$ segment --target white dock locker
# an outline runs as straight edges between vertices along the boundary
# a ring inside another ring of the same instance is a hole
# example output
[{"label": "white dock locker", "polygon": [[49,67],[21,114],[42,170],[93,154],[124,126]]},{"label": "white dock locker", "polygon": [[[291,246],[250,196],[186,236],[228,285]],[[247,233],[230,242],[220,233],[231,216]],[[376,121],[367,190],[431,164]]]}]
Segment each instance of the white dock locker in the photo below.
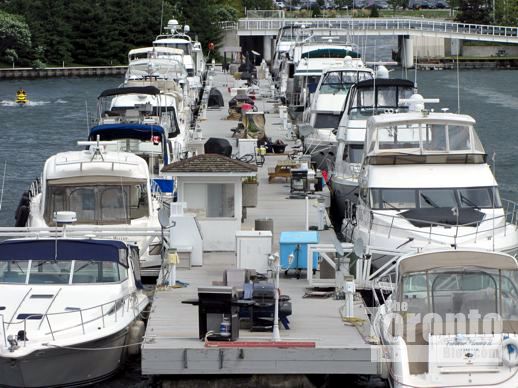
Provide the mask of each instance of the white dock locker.
[{"label": "white dock locker", "polygon": [[269,231],[236,231],[236,243],[237,267],[245,269],[254,269],[260,273],[266,273],[268,269],[268,257],[272,252],[272,233]]}]

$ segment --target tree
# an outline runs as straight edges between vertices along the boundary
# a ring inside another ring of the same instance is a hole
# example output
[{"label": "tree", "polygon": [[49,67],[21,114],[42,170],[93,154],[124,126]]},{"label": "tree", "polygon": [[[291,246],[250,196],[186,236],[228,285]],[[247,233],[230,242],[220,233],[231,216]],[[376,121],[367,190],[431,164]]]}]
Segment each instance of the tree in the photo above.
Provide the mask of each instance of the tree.
[{"label": "tree", "polygon": [[456,17],[456,20],[463,23],[484,24],[489,24],[491,20],[491,12],[489,12],[490,7],[486,0],[461,0],[459,6],[459,11]]},{"label": "tree", "polygon": [[20,53],[29,51],[31,47],[31,35],[27,23],[20,17],[0,10],[0,56],[5,61],[9,63],[14,63],[14,61],[18,59]]}]

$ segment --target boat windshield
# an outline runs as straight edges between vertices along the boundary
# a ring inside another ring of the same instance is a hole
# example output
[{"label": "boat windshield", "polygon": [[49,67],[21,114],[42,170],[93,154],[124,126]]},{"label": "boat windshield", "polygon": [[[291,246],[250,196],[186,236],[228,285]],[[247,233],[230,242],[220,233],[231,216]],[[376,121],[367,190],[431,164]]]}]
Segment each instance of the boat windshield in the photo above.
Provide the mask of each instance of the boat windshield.
[{"label": "boat windshield", "polygon": [[192,45],[191,43],[186,41],[184,42],[168,42],[166,38],[164,41],[162,41],[158,40],[154,42],[154,46],[157,47],[164,47],[175,48],[183,50],[184,54],[187,55],[192,55]]},{"label": "boat windshield", "polygon": [[389,150],[400,153],[422,154],[469,153],[484,153],[483,147],[475,133],[472,126],[464,125],[439,123],[405,124],[401,123],[381,127],[369,128],[367,129],[368,150],[369,154],[374,153],[382,153]]},{"label": "boat windshield", "polygon": [[518,270],[501,270],[470,268],[463,269],[441,270],[433,270],[407,274],[402,277],[402,290],[400,294],[400,302],[405,303],[407,312],[424,314],[433,313],[444,319],[455,314],[463,314],[467,316],[473,311],[478,312],[482,318],[488,314],[499,314],[502,319],[518,319],[518,307],[516,303],[518,296],[517,282],[518,278]]},{"label": "boat windshield", "polygon": [[501,208],[502,205],[497,187],[470,187],[468,188],[373,188],[369,189],[370,197],[370,207],[375,210],[397,210],[441,208],[478,209],[486,209]]},{"label": "boat windshield", "polygon": [[0,261],[0,283],[23,284],[83,284],[106,283],[117,283],[128,279],[128,272],[127,268],[120,264],[112,261],[82,260],[7,260],[5,261]]},{"label": "boat windshield", "polygon": [[44,217],[47,224],[53,224],[53,213],[59,211],[72,211],[76,212],[78,224],[129,224],[132,220],[149,216],[149,205],[147,183],[143,181],[134,184],[122,183],[89,183],[79,184],[75,182],[60,184],[53,184],[49,182],[46,193],[45,210]]},{"label": "boat windshield", "polygon": [[350,119],[355,120],[365,120],[370,116],[397,110],[399,112],[407,112],[409,108],[398,101],[401,99],[409,99],[413,93],[413,87],[393,86],[380,86],[376,88],[376,94],[373,88],[366,88],[358,89],[351,102],[348,114]]},{"label": "boat windshield", "polygon": [[365,71],[351,71],[335,71],[326,73],[321,83],[320,90],[319,92],[322,94],[342,94],[346,95],[353,84],[357,82],[373,78],[372,73]]}]

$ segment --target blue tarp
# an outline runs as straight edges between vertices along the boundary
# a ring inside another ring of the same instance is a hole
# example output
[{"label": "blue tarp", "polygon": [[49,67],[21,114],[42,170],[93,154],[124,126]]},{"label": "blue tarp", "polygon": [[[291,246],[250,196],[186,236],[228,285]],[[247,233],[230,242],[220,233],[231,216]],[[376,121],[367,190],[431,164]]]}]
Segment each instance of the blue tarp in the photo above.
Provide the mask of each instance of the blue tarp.
[{"label": "blue tarp", "polygon": [[154,178],[153,180],[159,188],[161,193],[172,193],[174,188],[174,181],[173,179],[163,178]]},{"label": "blue tarp", "polygon": [[97,135],[100,135],[100,140],[104,140],[107,141],[130,138],[145,141],[150,141],[152,136],[160,136],[161,140],[166,138],[164,128],[158,125],[136,124],[123,123],[125,124],[104,124],[95,126],[90,129],[89,140],[93,141],[97,139]]},{"label": "blue tarp", "polygon": [[128,268],[127,256],[120,261],[119,250],[122,249],[127,250],[126,244],[121,241],[113,240],[95,240],[91,239],[85,240],[63,239],[42,239],[38,240],[20,239],[18,240],[7,240],[0,243],[0,261],[23,260],[84,260],[103,261],[118,262]]}]

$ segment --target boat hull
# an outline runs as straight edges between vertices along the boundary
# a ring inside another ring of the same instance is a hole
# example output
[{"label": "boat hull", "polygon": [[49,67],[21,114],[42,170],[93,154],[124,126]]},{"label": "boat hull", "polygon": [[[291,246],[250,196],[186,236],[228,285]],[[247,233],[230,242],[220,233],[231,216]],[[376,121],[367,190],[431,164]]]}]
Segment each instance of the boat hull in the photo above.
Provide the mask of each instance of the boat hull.
[{"label": "boat hull", "polygon": [[88,349],[103,348],[103,350],[80,350],[61,348],[50,348],[36,351],[24,357],[16,358],[0,357],[0,386],[19,387],[47,387],[78,386],[85,385],[108,378],[118,371],[124,363],[127,353],[125,345],[128,337],[128,327],[114,334],[97,340],[70,346],[74,348],[84,348]]},{"label": "boat hull", "polygon": [[348,203],[353,204],[357,203],[358,197],[358,185],[356,181],[354,186],[352,180],[338,179],[335,177],[331,177],[331,197],[330,218],[335,231],[342,231],[342,226],[346,213]]}]

